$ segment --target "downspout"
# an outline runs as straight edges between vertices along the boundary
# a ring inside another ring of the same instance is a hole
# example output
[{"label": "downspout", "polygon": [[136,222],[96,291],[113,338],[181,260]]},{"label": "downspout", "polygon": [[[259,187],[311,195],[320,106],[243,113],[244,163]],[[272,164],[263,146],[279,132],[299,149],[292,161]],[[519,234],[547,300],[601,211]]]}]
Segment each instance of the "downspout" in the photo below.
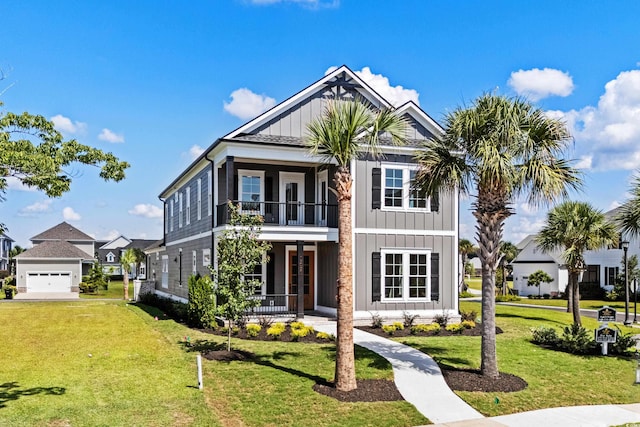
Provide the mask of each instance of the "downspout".
[{"label": "downspout", "polygon": [[[213,230],[215,221],[216,213],[216,207],[215,200],[213,200],[213,195],[216,193],[213,191],[213,187],[216,180],[215,173],[215,164],[213,160],[208,157],[208,155],[204,157],[210,162],[211,166],[211,187],[212,185],[211,193],[211,207],[212,211],[211,218],[210,231],[211,235],[210,238],[211,242],[210,261],[210,266],[214,265],[213,264],[213,260],[215,255],[215,247],[214,234]],[[213,272],[210,271],[210,275],[213,280]]]}]

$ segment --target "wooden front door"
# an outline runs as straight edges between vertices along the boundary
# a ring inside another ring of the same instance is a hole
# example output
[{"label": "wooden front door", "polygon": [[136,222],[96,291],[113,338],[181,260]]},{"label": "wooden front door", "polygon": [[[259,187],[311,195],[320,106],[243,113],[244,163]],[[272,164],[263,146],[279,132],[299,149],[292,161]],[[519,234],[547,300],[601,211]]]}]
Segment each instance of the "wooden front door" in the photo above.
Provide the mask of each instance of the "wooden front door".
[{"label": "wooden front door", "polygon": [[[304,310],[314,310],[314,251],[304,251],[303,277],[304,289]],[[297,251],[289,251],[289,269],[288,273],[289,291],[290,294],[297,295],[298,289],[297,285],[298,281],[297,277],[298,271],[298,264]]]}]

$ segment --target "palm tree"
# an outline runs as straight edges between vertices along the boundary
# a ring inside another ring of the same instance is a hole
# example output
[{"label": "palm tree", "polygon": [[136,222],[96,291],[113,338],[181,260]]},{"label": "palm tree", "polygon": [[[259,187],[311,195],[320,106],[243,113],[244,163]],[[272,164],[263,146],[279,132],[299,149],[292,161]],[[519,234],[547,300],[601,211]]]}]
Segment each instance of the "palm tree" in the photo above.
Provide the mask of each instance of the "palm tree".
[{"label": "palm tree", "polygon": [[367,150],[374,156],[380,153],[380,139],[388,137],[395,144],[404,144],[406,129],[406,121],[389,109],[375,110],[363,98],[354,100],[333,100],[328,102],[321,117],[311,122],[308,126],[309,135],[307,140],[308,146],[312,154],[321,156],[327,163],[334,161],[338,164],[333,180],[338,203],[339,261],[337,287],[337,334],[335,380],[336,390],[349,391],[356,388],[353,334],[353,308],[351,198],[352,177],[349,165]]},{"label": "palm tree", "polygon": [[475,253],[476,249],[471,241],[467,239],[459,239],[459,252],[462,258],[462,266],[463,266],[462,270],[461,281],[459,285],[459,292],[463,292],[467,290],[467,287],[464,281],[465,277],[465,271],[467,260],[469,254]]},{"label": "palm tree", "polygon": [[499,264],[502,274],[502,283],[501,285],[504,296],[508,293],[508,289],[506,277],[506,270],[511,268],[506,266],[513,261],[517,256],[519,251],[517,247],[512,243],[507,241],[503,241],[500,246],[500,252],[501,254]]},{"label": "palm tree", "polygon": [[583,253],[588,250],[596,250],[607,246],[618,245],[618,231],[614,223],[607,221],[603,213],[585,202],[568,201],[557,206],[547,213],[546,223],[536,237],[536,244],[545,252],[563,250],[562,257],[569,274],[568,293],[568,311],[573,312],[573,324],[581,326],[579,299],[579,275],[586,267]]},{"label": "palm tree", "polygon": [[129,275],[132,269],[132,265],[136,264],[137,260],[136,255],[134,250],[130,248],[130,249],[125,250],[120,259],[121,264],[123,272],[123,277],[124,299],[127,300],[129,299],[129,294],[128,290],[129,284]]},{"label": "palm tree", "polygon": [[630,190],[631,198],[622,204],[617,210],[614,220],[618,225],[622,234],[632,237],[640,237],[640,175],[635,177]]},{"label": "palm tree", "polygon": [[474,196],[473,207],[479,246],[479,255],[482,265],[482,326],[481,369],[483,376],[498,378],[495,329],[495,274],[500,258],[500,243],[502,239],[504,220],[514,213],[511,206],[521,195],[533,206],[547,203],[567,194],[569,189],[578,187],[581,182],[578,171],[571,167],[567,161],[559,157],[572,138],[563,122],[549,117],[542,110],[522,99],[486,94],[479,97],[469,108],[459,108],[445,116],[444,135],[427,143],[416,157],[421,166],[417,184],[430,196],[440,191]]}]

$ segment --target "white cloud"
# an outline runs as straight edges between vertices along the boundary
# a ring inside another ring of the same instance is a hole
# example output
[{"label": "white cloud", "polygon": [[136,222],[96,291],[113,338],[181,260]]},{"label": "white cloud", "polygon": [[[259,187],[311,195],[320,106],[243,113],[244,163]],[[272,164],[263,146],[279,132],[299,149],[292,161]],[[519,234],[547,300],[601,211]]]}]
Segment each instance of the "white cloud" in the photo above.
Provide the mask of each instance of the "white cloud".
[{"label": "white cloud", "polygon": [[50,121],[53,122],[55,128],[59,131],[68,134],[80,134],[85,132],[87,128],[87,124],[82,122],[77,121],[73,122],[70,118],[65,117],[59,114],[54,116],[50,118]]},{"label": "white cloud", "polygon": [[47,199],[41,202],[36,202],[32,204],[21,209],[19,215],[22,216],[27,216],[44,212],[48,212],[51,210],[51,206],[52,200]]},{"label": "white cloud", "polygon": [[232,92],[230,96],[232,100],[230,103],[224,102],[224,110],[231,114],[244,120],[251,119],[268,110],[274,106],[276,102],[274,98],[269,97],[265,95],[259,95],[246,88],[241,88]]},{"label": "white cloud", "polygon": [[503,239],[517,245],[522,240],[529,235],[538,233],[545,223],[545,216],[535,216],[531,217],[519,215],[508,218]]},{"label": "white cloud", "polygon": [[[394,106],[399,106],[409,101],[412,101],[419,106],[419,94],[416,90],[410,89],[406,89],[402,86],[391,86],[388,78],[380,74],[376,74],[372,73],[369,67],[363,67],[362,71],[354,71],[359,77],[385,99]],[[326,75],[337,69],[334,65],[325,72]]]},{"label": "white cloud", "polygon": [[7,190],[21,191],[28,192],[35,192],[39,190],[35,187],[30,187],[23,184],[22,181],[17,178],[13,177],[6,177]]},{"label": "white cloud", "polygon": [[518,204],[517,209],[518,207],[517,212],[519,214],[530,215],[536,215],[539,211],[538,207],[530,205],[530,204],[525,202],[523,203]]},{"label": "white cloud", "polygon": [[559,70],[547,68],[541,69],[535,68],[530,70],[520,70],[516,72],[512,72],[508,84],[517,94],[526,96],[533,101],[537,101],[550,96],[558,96],[565,97],[573,93],[574,85],[572,78],[567,72],[563,72]]},{"label": "white cloud", "polygon": [[104,128],[100,134],[98,136],[99,139],[110,143],[123,143],[125,140],[123,135],[121,134],[117,134],[110,130],[106,128]]},{"label": "white cloud", "polygon": [[203,148],[198,145],[193,145],[189,150],[189,155],[192,160],[194,160],[200,156],[204,151],[204,148]]},{"label": "white cloud", "polygon": [[136,204],[134,208],[128,211],[129,214],[137,216],[142,216],[148,218],[158,218],[163,216],[163,212],[161,208],[151,204]]},{"label": "white cloud", "polygon": [[551,113],[560,116],[566,121],[576,141],[575,147],[582,165],[587,165],[596,170],[612,170],[616,169],[631,170],[640,168],[640,70],[623,71],[613,80],[606,84],[604,93],[599,99],[597,106],[587,106],[579,110]]},{"label": "white cloud", "polygon": [[593,156],[591,155],[585,155],[578,159],[576,163],[574,165],[575,168],[580,169],[584,169],[588,170],[592,168],[593,160]]},{"label": "white cloud", "polygon": [[71,221],[77,221],[81,219],[81,216],[72,209],[74,208],[69,207],[65,207],[63,210],[63,216],[64,220]]}]

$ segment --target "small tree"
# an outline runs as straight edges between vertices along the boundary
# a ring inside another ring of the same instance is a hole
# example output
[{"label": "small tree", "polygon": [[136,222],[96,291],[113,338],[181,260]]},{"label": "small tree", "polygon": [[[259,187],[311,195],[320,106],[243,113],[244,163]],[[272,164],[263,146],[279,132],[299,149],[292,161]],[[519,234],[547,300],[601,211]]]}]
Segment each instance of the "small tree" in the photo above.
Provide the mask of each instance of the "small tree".
[{"label": "small tree", "polygon": [[90,270],[86,281],[90,284],[97,289],[106,287],[106,278],[101,266],[98,260],[95,260]]},{"label": "small tree", "polygon": [[538,287],[539,295],[540,296],[541,283],[550,283],[554,281],[552,277],[543,270],[538,270],[528,276],[527,286],[534,286]]},{"label": "small tree", "polygon": [[132,267],[136,262],[136,257],[135,252],[131,249],[127,249],[123,254],[120,259],[121,264],[123,272],[123,279],[124,297],[125,301],[129,299],[128,286],[129,288],[129,274],[131,273]]},{"label": "small tree", "polygon": [[201,277],[198,273],[189,277],[188,282],[188,321],[190,326],[199,327],[212,327],[215,323],[215,302],[213,290],[213,283],[209,276]]},{"label": "small tree", "polygon": [[210,267],[214,281],[214,291],[217,301],[216,313],[225,319],[228,324],[228,342],[227,349],[230,350],[232,325],[238,321],[248,310],[258,305],[261,301],[251,297],[255,294],[256,287],[261,286],[260,281],[245,278],[254,273],[256,266],[262,263],[267,252],[271,247],[270,243],[259,240],[263,218],[257,215],[242,214],[236,206],[229,202],[228,207],[230,218],[229,224],[231,228],[224,231],[217,247],[217,269]]}]

